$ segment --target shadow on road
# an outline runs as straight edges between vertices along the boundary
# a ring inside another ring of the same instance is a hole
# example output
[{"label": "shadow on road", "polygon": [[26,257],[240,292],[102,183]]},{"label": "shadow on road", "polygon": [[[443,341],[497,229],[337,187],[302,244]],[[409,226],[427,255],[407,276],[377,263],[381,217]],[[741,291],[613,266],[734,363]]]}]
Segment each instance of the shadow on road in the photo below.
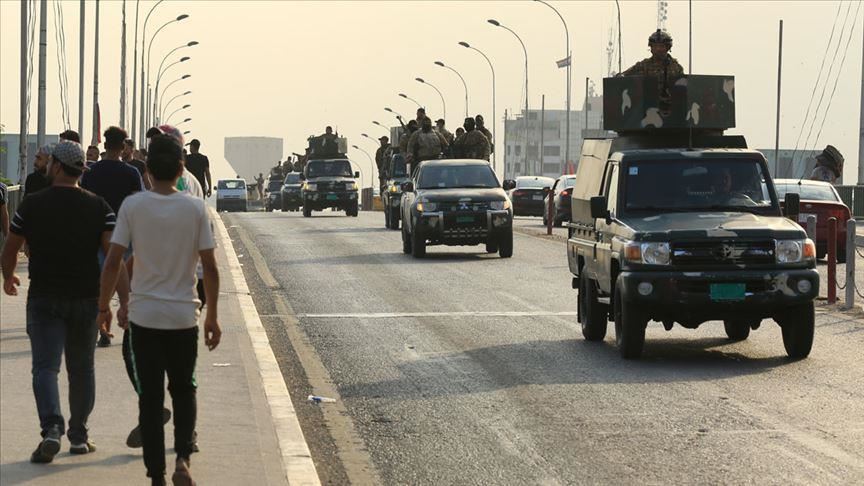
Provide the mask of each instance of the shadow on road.
[{"label": "shadow on road", "polygon": [[[8,464],[4,466],[3,485],[8,486],[28,484],[37,478],[64,473],[74,469],[87,468],[100,468],[123,465],[132,462],[141,461],[141,455],[125,454],[119,454],[96,461],[89,460],[80,460],[82,456],[61,453],[56,456],[54,462],[49,465],[43,465],[33,464],[26,460]],[[74,460],[75,462],[63,462],[67,460]]]}]

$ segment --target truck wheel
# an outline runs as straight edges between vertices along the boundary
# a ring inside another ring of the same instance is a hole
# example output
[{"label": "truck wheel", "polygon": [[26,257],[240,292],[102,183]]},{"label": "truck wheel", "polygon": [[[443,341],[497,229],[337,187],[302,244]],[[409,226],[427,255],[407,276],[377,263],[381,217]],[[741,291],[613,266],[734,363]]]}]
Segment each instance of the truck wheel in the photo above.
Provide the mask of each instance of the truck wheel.
[{"label": "truck wheel", "polygon": [[392,210],[388,210],[390,213],[390,229],[398,230],[400,226],[399,211],[397,208]]},{"label": "truck wheel", "polygon": [[789,309],[779,316],[778,322],[781,326],[782,332],[783,343],[789,358],[794,360],[806,358],[811,351],[814,337],[815,321],[815,311],[813,301],[806,304]]},{"label": "truck wheel", "polygon": [[623,301],[623,294],[620,283],[616,288],[614,299],[614,315],[616,335],[616,341],[621,357],[625,359],[637,359],[641,357],[644,345],[647,320],[634,305],[628,303]]},{"label": "truck wheel", "polygon": [[425,238],[421,237],[416,231],[411,234],[411,251],[412,255],[416,258],[423,258],[426,253],[426,243]]},{"label": "truck wheel", "polygon": [[608,319],[608,306],[597,301],[597,289],[594,281],[582,275],[579,280],[579,289],[578,298],[579,314],[583,337],[588,341],[602,341],[607,333]]},{"label": "truck wheel", "polygon": [[303,209],[303,216],[306,217],[311,217],[311,209],[307,208],[309,207],[304,206]]},{"label": "truck wheel", "polygon": [[490,241],[492,240],[486,242],[486,250],[487,254],[491,254],[499,252],[498,251],[498,244],[494,241]]},{"label": "truck wheel", "polygon": [[743,320],[737,319],[735,320],[724,320],[724,326],[727,337],[733,341],[741,341],[746,340],[749,336],[751,328],[750,322]]},{"label": "truck wheel", "polygon": [[412,247],[411,243],[410,236],[407,232],[407,227],[403,224],[401,234],[402,235],[403,251],[404,254],[412,254]]},{"label": "truck wheel", "polygon": [[508,258],[512,257],[513,253],[513,234],[511,229],[508,233],[503,236],[498,242],[498,246],[499,256],[502,258]]},{"label": "truck wheel", "polygon": [[391,229],[392,225],[391,224],[391,212],[387,209],[386,208],[384,212],[385,218],[385,228],[390,229]]}]

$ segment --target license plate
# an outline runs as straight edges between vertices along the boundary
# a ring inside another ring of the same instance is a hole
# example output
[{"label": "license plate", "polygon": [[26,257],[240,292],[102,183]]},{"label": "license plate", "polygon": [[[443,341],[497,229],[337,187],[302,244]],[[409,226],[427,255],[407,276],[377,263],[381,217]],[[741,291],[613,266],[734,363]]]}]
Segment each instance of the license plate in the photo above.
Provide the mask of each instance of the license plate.
[{"label": "license plate", "polygon": [[710,297],[712,301],[740,301],[745,299],[746,284],[730,283],[724,283],[720,284],[710,284]]},{"label": "license plate", "polygon": [[798,218],[798,222],[801,223],[807,223],[807,221],[808,217],[812,216],[817,219],[818,223],[818,219],[817,215],[813,214],[809,214],[801,213]]},{"label": "license plate", "polygon": [[545,198],[541,195],[534,195],[533,198],[533,200],[537,201],[541,201]]},{"label": "license plate", "polygon": [[326,200],[338,200],[338,195],[334,194],[330,194],[326,195]]},{"label": "license plate", "polygon": [[456,221],[458,223],[473,223],[474,221],[474,217],[472,216],[457,216]]}]

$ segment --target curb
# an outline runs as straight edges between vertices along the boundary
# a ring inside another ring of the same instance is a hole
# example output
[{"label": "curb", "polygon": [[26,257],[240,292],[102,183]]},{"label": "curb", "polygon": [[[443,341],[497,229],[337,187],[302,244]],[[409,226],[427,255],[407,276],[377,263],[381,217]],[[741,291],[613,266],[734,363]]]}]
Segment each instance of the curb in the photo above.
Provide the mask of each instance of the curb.
[{"label": "curb", "polygon": [[240,264],[224,223],[218,213],[211,209],[211,216],[218,241],[225,250],[230,276],[235,287],[245,326],[255,353],[255,357],[270,411],[279,446],[284,472],[289,483],[314,486],[320,486],[320,481],[289,394],[265,330],[261,321],[242,272]]}]

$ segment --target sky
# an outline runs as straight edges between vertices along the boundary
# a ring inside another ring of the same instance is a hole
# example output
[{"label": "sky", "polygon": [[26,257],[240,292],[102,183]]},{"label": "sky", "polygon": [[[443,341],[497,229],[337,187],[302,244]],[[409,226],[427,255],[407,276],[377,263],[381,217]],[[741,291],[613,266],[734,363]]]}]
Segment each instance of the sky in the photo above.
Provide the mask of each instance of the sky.
[{"label": "sky", "polygon": [[[489,55],[496,71],[497,132],[503,134],[503,114],[518,112],[523,102],[524,62],[521,46],[512,34],[485,21],[492,17],[521,36],[528,51],[529,105],[535,109],[545,94],[547,109],[563,109],[566,92],[565,72],[554,64],[566,55],[563,23],[549,7],[529,0],[493,1],[165,1],[153,9],[147,35],[182,13],[190,17],[161,29],[152,45],[152,72],[171,49],[193,40],[201,44],[176,51],[167,62],[186,56],[192,58],[165,71],[162,86],[186,73],[192,77],[169,88],[166,99],[190,89],[192,93],[171,105],[192,104],[173,120],[193,119],[182,127],[202,142],[201,152],[210,156],[216,178],[233,176],[224,159],[224,137],[269,136],[284,138],[286,156],[305,148],[305,139],[330,125],[372,155],[377,145],[360,134],[375,138],[386,133],[371,120],[392,126],[398,122],[382,108],[386,106],[410,118],[417,106],[397,94],[401,92],[421,102],[434,119],[444,115],[438,93],[414,80],[419,76],[440,89],[446,102],[448,128],[460,126],[465,112],[463,84],[453,72],[432,64],[438,59],[461,73],[468,84],[470,114],[483,113],[488,124],[492,117],[491,78],[488,63],[477,53],[457,45],[464,40]],[[816,148],[816,134],[822,126],[818,149],[831,142],[844,154],[846,183],[857,180],[864,7],[850,1],[695,1],[692,6],[692,73],[736,75],[737,127],[728,133],[745,135],[751,148],[774,147],[777,86],[778,22],[784,20],[783,73],[780,127],[780,148],[802,147],[810,125],[814,126],[807,149]],[[568,24],[573,55],[572,84],[573,109],[580,108],[587,76],[599,87],[607,71],[606,47],[616,18],[615,1],[551,1]],[[119,122],[121,63],[122,0],[103,0],[100,4],[99,98],[103,128]],[[20,46],[20,1],[0,0],[0,120],[6,133],[19,132]],[[622,63],[625,68],[648,55],[647,36],[657,28],[657,1],[621,1]],[[79,1],[62,1],[71,126],[77,130],[79,77],[78,73]],[[55,35],[54,0],[48,1],[47,96],[47,133],[56,133],[64,129],[59,90],[59,53]],[[87,1],[85,19],[85,138],[89,141],[92,122],[95,2]],[[674,38],[673,55],[688,69],[688,1],[670,1],[666,28]],[[131,103],[136,1],[127,0],[127,97]],[[37,74],[32,79],[30,133],[36,133]],[[831,72],[826,91],[824,71],[809,116],[805,117],[820,67]],[[140,25],[156,1],[139,1]],[[371,164],[364,153],[353,150],[348,155],[365,168]],[[833,25],[835,37],[825,55]]]}]

